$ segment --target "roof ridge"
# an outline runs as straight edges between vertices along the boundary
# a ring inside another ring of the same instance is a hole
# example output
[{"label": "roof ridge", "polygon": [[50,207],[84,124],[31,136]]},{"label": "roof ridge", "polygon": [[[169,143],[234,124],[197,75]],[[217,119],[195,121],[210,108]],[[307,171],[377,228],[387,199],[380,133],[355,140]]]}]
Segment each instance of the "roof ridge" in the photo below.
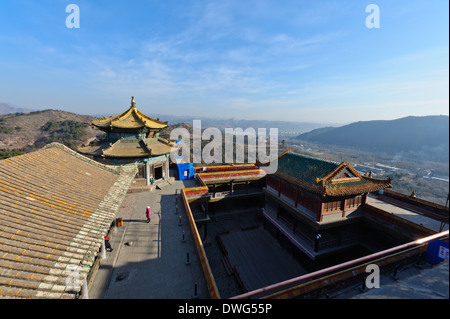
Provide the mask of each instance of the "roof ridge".
[{"label": "roof ridge", "polygon": [[329,160],[324,159],[310,155],[306,154],[303,154],[291,151],[288,151],[281,155],[293,155],[295,156],[307,158],[323,162],[330,163],[338,165],[342,164],[343,162],[340,163],[340,162]]},{"label": "roof ridge", "polygon": [[[60,143],[56,142],[52,142],[52,143],[45,145],[41,150],[43,149],[54,148],[58,148],[75,157],[83,161],[92,165],[106,170],[115,174],[120,174],[120,167],[116,166],[110,166],[100,163],[85,156],[79,153]],[[40,150],[39,150],[35,152],[39,152]]]}]

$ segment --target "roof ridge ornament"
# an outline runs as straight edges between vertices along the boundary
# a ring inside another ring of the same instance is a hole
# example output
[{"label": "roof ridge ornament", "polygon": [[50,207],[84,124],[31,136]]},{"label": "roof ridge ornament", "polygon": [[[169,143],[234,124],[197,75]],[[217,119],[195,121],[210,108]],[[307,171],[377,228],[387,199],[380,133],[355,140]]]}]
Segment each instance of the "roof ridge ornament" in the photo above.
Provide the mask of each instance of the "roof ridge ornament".
[{"label": "roof ridge ornament", "polygon": [[136,107],[135,104],[134,96],[132,96],[131,99],[131,108]]}]

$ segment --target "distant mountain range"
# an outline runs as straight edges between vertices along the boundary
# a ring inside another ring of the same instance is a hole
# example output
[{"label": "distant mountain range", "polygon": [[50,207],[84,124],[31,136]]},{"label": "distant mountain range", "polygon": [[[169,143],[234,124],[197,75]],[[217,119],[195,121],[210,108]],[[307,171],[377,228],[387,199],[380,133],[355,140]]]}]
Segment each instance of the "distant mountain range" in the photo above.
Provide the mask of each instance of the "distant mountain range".
[{"label": "distant mountain range", "polygon": [[[185,123],[192,125],[194,120],[201,120],[202,129],[212,127],[223,130],[226,128],[241,128],[244,130],[248,128],[253,128],[256,130],[259,128],[278,128],[280,134],[288,132],[291,134],[298,134],[310,131],[331,124],[315,122],[301,122],[281,121],[259,120],[240,120],[232,118],[228,119],[223,119],[207,117],[188,116],[161,114],[146,114],[154,118],[158,118],[162,121],[167,121],[171,125]],[[0,114],[27,113],[37,111],[35,110],[24,108],[11,104],[0,102]],[[92,117],[100,118],[112,116],[117,114],[96,114]]]},{"label": "distant mountain range", "polygon": [[19,107],[15,105],[0,102],[0,114],[20,113],[26,113],[28,112],[35,111],[30,109]]},{"label": "distant mountain range", "polygon": [[167,121],[170,125],[182,123],[187,123],[192,125],[194,120],[201,120],[202,130],[211,127],[223,130],[226,128],[241,128],[244,130],[248,128],[252,128],[256,130],[259,128],[266,128],[268,133],[270,128],[278,128],[279,133],[294,132],[298,134],[306,132],[322,127],[327,124],[316,122],[299,122],[283,121],[261,120],[243,120],[231,118],[225,119],[207,117],[185,116],[154,114],[147,114],[154,118],[158,118],[163,121]]},{"label": "distant mountain range", "polygon": [[[431,116],[417,117],[411,116],[395,120],[375,121],[363,121],[337,127],[319,123],[278,121],[223,119],[190,117],[185,116],[154,114],[147,115],[164,121],[168,121],[170,125],[185,123],[191,126],[194,120],[202,120],[202,129],[213,127],[221,129],[228,128],[268,128],[278,128],[280,136],[287,132],[301,134],[293,139],[308,142],[315,144],[331,145],[343,148],[348,148],[365,151],[398,155],[422,161],[426,160],[442,162],[449,162],[449,116]],[[9,114],[0,116],[0,149],[15,149],[37,144],[36,142],[46,134],[39,129],[48,121],[56,121],[71,120],[88,124],[95,118],[62,111],[49,110],[41,111],[30,110],[5,103],[0,103],[0,114]],[[86,138],[93,138],[98,132],[92,128],[86,128]]]},{"label": "distant mountain range", "polygon": [[439,115],[441,116],[431,116],[417,117],[411,116],[394,120],[379,121],[362,121],[353,123],[339,127],[324,127],[299,135],[296,139],[318,144],[332,145],[340,147],[356,149],[373,152],[379,152],[395,154],[400,154],[415,159],[444,162],[449,160],[449,116]]}]

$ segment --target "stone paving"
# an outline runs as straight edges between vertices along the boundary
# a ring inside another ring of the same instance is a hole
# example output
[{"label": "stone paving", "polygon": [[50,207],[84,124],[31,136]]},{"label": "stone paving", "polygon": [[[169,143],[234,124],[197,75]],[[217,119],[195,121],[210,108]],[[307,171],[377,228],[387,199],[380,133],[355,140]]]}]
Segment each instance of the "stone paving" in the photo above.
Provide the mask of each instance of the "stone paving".
[{"label": "stone paving", "polygon": [[[195,283],[197,283],[197,298],[209,298],[208,292],[185,213],[180,195],[176,203],[175,196],[176,190],[184,187],[183,182],[174,181],[169,185],[155,191],[128,194],[117,215],[123,219],[123,226],[111,231],[111,243],[114,250],[107,253],[107,258],[102,260],[93,282],[89,289],[89,298],[120,299],[189,299],[195,296]],[[147,206],[151,207],[152,215],[150,224],[146,222],[145,211]],[[186,241],[182,242],[182,231],[184,231]],[[190,264],[185,264],[188,252]],[[182,226],[179,225],[181,215]]]},{"label": "stone paving", "polygon": [[[391,213],[399,217],[410,221],[428,228],[437,232],[438,232],[441,224],[441,222],[424,216],[423,215],[404,208],[399,207],[387,202],[383,201],[379,199],[373,195],[369,195],[367,198],[367,203],[378,208]],[[449,230],[449,225],[446,223],[442,230]]]}]

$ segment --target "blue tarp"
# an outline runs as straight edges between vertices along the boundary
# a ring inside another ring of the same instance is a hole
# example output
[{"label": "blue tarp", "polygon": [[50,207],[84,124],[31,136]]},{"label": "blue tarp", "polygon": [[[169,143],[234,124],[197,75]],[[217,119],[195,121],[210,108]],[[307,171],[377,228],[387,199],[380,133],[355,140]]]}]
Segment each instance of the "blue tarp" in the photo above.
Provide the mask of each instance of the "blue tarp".
[{"label": "blue tarp", "polygon": [[195,174],[195,170],[193,167],[193,163],[184,163],[182,164],[177,164],[177,168],[179,179],[180,180],[184,180],[193,179]]}]

